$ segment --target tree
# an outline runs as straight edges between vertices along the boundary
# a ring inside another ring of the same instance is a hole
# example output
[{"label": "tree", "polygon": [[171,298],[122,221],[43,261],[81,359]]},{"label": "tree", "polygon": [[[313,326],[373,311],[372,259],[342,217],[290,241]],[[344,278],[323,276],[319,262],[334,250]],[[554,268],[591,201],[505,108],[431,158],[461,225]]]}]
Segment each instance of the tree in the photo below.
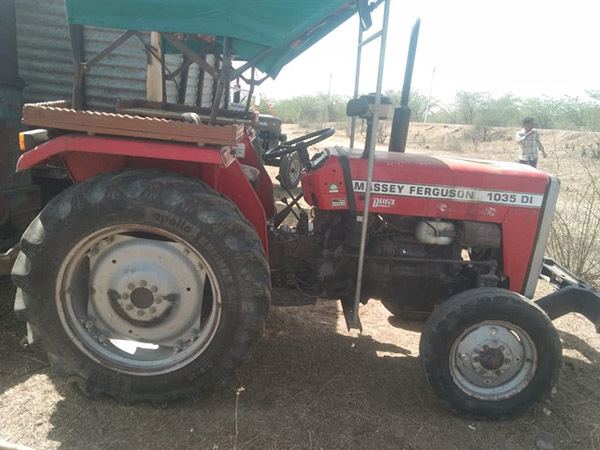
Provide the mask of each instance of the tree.
[{"label": "tree", "polygon": [[488,93],[484,92],[474,92],[460,91],[455,95],[454,108],[458,114],[458,119],[460,123],[469,124],[473,124],[477,113],[483,109],[490,97]]},{"label": "tree", "polygon": [[[408,105],[411,110],[411,120],[417,122],[422,122],[424,119],[425,112],[427,108],[428,97],[417,90],[412,90],[409,96],[409,103]],[[390,98],[392,104],[395,107],[399,106],[402,93],[400,90],[386,90],[384,95]],[[432,97],[429,106],[430,110],[437,107],[440,101]]]}]

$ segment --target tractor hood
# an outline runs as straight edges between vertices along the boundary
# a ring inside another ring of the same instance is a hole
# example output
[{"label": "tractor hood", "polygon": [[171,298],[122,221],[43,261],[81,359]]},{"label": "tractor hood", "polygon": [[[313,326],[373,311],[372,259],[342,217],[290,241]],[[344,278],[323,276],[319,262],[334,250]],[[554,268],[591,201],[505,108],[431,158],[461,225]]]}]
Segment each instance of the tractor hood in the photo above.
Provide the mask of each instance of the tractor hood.
[{"label": "tractor hood", "polygon": [[[511,208],[524,208],[537,213],[541,210],[549,178],[547,174],[522,164],[391,152],[376,151],[371,189],[374,211],[410,215],[464,219],[466,214],[470,220],[481,220],[484,216],[486,221],[501,222],[506,211]],[[354,209],[362,211],[368,168],[368,159],[361,157],[362,149],[327,148],[317,169],[304,175],[302,180],[307,201],[313,204],[318,203],[320,209]]]},{"label": "tractor hood", "polygon": [[366,0],[259,0],[255,1],[231,0],[65,0],[68,23],[130,30],[181,33],[196,35],[212,35],[220,42],[223,37],[230,37],[232,51],[242,59],[248,61],[269,49],[274,49],[273,53],[256,66],[274,78],[282,67],[322,38],[357,12],[359,2],[366,4]]}]

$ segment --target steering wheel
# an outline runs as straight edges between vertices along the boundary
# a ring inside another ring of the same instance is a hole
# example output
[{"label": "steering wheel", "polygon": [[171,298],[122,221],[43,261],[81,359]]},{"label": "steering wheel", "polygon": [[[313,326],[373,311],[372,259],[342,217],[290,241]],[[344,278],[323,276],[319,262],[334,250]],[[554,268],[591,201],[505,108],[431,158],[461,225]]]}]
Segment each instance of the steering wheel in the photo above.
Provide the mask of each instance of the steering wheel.
[{"label": "steering wheel", "polygon": [[298,152],[304,164],[309,161],[308,153],[306,150],[308,147],[324,140],[331,136],[335,133],[336,129],[332,127],[319,130],[302,136],[289,141],[284,142],[279,145],[268,150],[264,153],[263,158],[265,161],[293,153]]}]

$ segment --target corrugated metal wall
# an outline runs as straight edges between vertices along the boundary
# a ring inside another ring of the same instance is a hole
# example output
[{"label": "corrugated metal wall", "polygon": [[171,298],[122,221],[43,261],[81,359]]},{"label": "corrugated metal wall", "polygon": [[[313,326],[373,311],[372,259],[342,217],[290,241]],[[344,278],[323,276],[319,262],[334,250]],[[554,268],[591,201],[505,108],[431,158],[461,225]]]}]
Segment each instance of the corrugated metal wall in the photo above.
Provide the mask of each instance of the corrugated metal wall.
[{"label": "corrugated metal wall", "polygon": [[23,93],[23,102],[30,102],[66,99],[70,100],[72,95],[73,73],[71,47],[68,27],[66,22],[64,0],[16,0],[17,36],[19,74],[26,84]]},{"label": "corrugated metal wall", "polygon": [[[133,36],[118,47],[97,65],[94,65],[86,76],[86,98],[88,107],[106,109],[114,108],[117,99],[146,99],[147,56],[146,51],[139,37]],[[85,26],[84,31],[84,45],[85,59],[89,59],[116,39],[124,31],[98,28]],[[145,42],[149,43],[149,32],[141,35]]]},{"label": "corrugated metal wall", "polygon": [[[20,75],[27,84],[23,92],[24,102],[31,102],[65,99],[70,101],[72,94],[73,75],[72,52],[68,26],[66,22],[64,0],[16,0],[17,30]],[[88,108],[101,109],[113,109],[118,98],[146,98],[146,74],[147,56],[143,45],[137,37],[131,37],[110,55],[92,68],[86,77],[86,99]],[[88,27],[84,27],[84,42],[85,59],[89,58],[102,49],[120,35],[123,31]],[[149,33],[141,34],[145,41],[149,42]]]}]

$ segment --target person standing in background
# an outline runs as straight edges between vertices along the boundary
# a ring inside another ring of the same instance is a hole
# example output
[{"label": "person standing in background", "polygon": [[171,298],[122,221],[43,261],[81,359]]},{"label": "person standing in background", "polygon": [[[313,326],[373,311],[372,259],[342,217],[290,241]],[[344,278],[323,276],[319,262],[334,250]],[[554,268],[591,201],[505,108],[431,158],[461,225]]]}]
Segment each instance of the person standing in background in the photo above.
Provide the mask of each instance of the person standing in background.
[{"label": "person standing in background", "polygon": [[533,167],[537,167],[538,155],[538,149],[540,150],[544,158],[548,157],[540,140],[539,134],[537,130],[533,128],[534,122],[534,118],[528,117],[523,120],[523,127],[525,127],[516,133],[516,142],[520,145],[521,149],[519,156],[519,162],[523,164],[528,164]]}]

